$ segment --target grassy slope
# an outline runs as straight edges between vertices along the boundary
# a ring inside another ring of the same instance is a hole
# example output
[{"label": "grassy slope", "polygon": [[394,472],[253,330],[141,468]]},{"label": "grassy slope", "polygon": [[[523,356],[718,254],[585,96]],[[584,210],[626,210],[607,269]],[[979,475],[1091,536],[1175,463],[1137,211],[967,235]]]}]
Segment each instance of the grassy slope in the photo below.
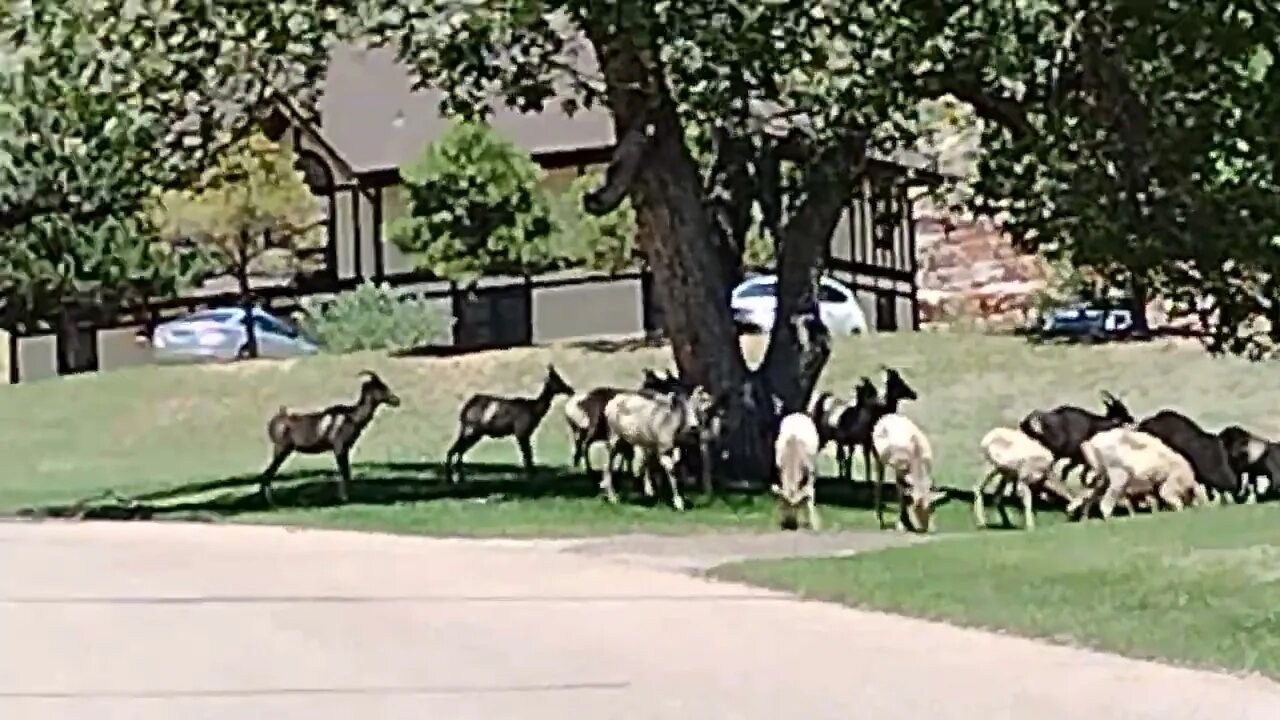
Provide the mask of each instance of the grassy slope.
[{"label": "grassy slope", "polygon": [[[600,509],[591,481],[564,468],[570,453],[558,402],[535,439],[535,452],[548,471],[534,488],[510,472],[519,455],[511,441],[485,441],[468,458],[489,467],[476,477],[491,481],[448,492],[437,486],[438,464],[454,434],[458,404],[471,392],[533,393],[548,362],[554,362],[576,387],[638,381],[642,367],[669,365],[669,350],[653,347],[606,352],[582,347],[562,346],[475,354],[456,358],[392,359],[373,354],[227,366],[131,369],[0,388],[0,450],[8,470],[0,480],[0,509],[74,499],[108,488],[127,494],[178,488],[194,483],[240,483],[221,492],[220,510],[245,511],[255,508],[243,479],[259,471],[267,459],[264,420],[281,404],[305,409],[353,397],[357,371],[366,366],[378,370],[406,401],[403,407],[382,412],[356,449],[355,506],[313,509],[330,498],[330,458],[294,458],[285,468],[297,480],[295,493],[283,487],[279,499],[305,507],[250,519],[475,534],[559,534],[647,527],[663,530],[727,526],[766,530],[771,524],[771,508],[764,499],[745,499],[676,516],[665,508]],[[822,385],[847,392],[860,373],[875,374],[881,362],[899,366],[923,398],[906,409],[933,437],[940,483],[968,489],[980,471],[975,445],[982,433],[996,423],[1011,423],[1032,407],[1071,401],[1097,406],[1097,390],[1104,387],[1121,394],[1139,414],[1169,403],[1191,411],[1212,426],[1239,419],[1265,432],[1280,431],[1280,417],[1273,410],[1280,395],[1280,378],[1266,366],[1209,358],[1197,349],[1158,344],[1142,347],[1031,347],[1016,339],[960,334],[901,334],[839,340]],[[832,527],[867,526],[870,513],[835,508],[826,513]],[[939,513],[943,531],[971,527],[965,509],[954,504]]]},{"label": "grassy slope", "polygon": [[806,596],[1087,645],[1136,656],[1175,659],[1199,665],[1280,675],[1280,510],[1271,505],[1206,509],[1121,520],[1107,525],[1097,521],[1029,533],[988,533],[920,546],[893,549],[854,558],[748,562],[718,568],[718,576],[797,591]]}]

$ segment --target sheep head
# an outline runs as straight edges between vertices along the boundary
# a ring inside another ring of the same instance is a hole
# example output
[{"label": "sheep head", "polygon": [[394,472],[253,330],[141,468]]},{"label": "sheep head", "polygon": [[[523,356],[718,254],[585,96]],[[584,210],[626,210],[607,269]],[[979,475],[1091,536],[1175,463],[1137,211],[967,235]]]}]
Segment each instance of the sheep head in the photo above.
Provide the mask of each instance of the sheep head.
[{"label": "sheep head", "polygon": [[893,368],[885,367],[886,376],[885,395],[886,399],[893,400],[917,400],[918,396],[915,390],[905,381],[897,370]]},{"label": "sheep head", "polygon": [[566,395],[572,395],[574,391],[572,387],[563,378],[554,367],[554,366],[548,363],[547,370],[547,376],[544,382],[543,393],[550,397],[561,394]]},{"label": "sheep head", "polygon": [[1111,393],[1109,391],[1103,390],[1101,394],[1105,411],[1105,417],[1121,424],[1132,424],[1136,422],[1126,405]]},{"label": "sheep head", "polygon": [[364,378],[361,388],[361,394],[363,398],[367,398],[373,405],[386,404],[392,407],[397,407],[401,404],[401,400],[377,374],[369,370],[363,370],[357,375]]}]

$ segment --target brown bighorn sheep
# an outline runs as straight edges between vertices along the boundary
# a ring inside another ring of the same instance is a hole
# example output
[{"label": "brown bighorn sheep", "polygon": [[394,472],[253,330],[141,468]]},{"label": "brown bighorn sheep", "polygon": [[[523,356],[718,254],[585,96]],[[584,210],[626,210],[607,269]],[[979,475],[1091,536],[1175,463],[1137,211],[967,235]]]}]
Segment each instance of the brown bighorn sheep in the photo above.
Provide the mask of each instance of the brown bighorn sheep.
[{"label": "brown bighorn sheep", "polygon": [[1191,463],[1157,437],[1142,431],[1122,427],[1098,433],[1082,444],[1082,455],[1098,479],[1094,488],[1081,494],[1067,507],[1068,517],[1084,517],[1092,505],[1097,504],[1103,519],[1110,518],[1119,503],[1133,513],[1133,500],[1155,497],[1176,511],[1187,505],[1203,505],[1209,503],[1207,491],[1197,480]]},{"label": "brown bighorn sheep", "polygon": [[314,454],[333,452],[339,470],[338,495],[341,502],[349,502],[348,487],[351,481],[349,459],[351,450],[371,420],[379,405],[400,406],[400,400],[375,372],[365,370],[359,374],[364,377],[359,397],[353,405],[333,405],[317,412],[303,413],[292,413],[283,405],[268,422],[267,433],[273,445],[272,459],[260,478],[260,492],[266,504],[274,506],[270,483],[281,466],[292,453]]},{"label": "brown bighorn sheep", "polygon": [[[675,456],[683,443],[701,441],[701,426],[710,416],[716,404],[704,388],[698,387],[687,397],[680,393],[665,395],[630,391],[618,394],[605,405],[604,418],[608,428],[609,455],[603,471],[600,486],[607,500],[615,504],[618,500],[612,480],[612,465],[622,443],[630,445],[637,454],[646,498],[654,495],[652,469],[656,463],[667,476],[671,488],[673,505],[678,511],[685,508],[675,471],[679,459]],[[704,474],[710,470],[704,466]]]},{"label": "brown bighorn sheep", "polygon": [[534,462],[531,438],[557,395],[572,395],[573,389],[549,363],[545,380],[539,395],[533,398],[496,396],[488,394],[476,394],[469,398],[460,409],[458,437],[447,452],[445,462],[445,476],[448,481],[453,482],[453,468],[461,467],[463,455],[480,440],[486,437],[495,438],[514,436],[520,450],[526,475],[532,472]]},{"label": "brown bighorn sheep", "polygon": [[877,462],[877,474],[873,488],[874,503],[880,528],[884,529],[882,488],[886,466],[893,470],[900,501],[899,519],[896,525],[899,530],[907,529],[903,520],[910,520],[912,529],[919,532],[928,532],[932,497],[932,484],[931,469],[933,458],[931,446],[925,434],[916,424],[904,415],[893,413],[880,418],[872,431],[871,440]]},{"label": "brown bighorn sheep", "polygon": [[978,528],[987,526],[984,493],[990,491],[994,497],[1001,517],[1006,526],[1011,524],[1000,498],[1011,485],[1022,501],[1026,530],[1035,529],[1033,501],[1035,491],[1045,489],[1067,502],[1073,499],[1072,495],[1053,473],[1055,458],[1052,452],[1038,441],[1016,428],[998,427],[987,432],[980,441],[980,449],[991,470],[973,487],[973,511]]},{"label": "brown bighorn sheep", "polygon": [[809,527],[814,530],[820,530],[820,520],[816,508],[816,457],[819,446],[819,434],[811,417],[804,413],[792,413],[782,419],[775,445],[775,463],[780,481],[770,487],[773,493],[778,499],[781,528],[791,530],[799,527],[798,511],[803,507]]},{"label": "brown bighorn sheep", "polygon": [[[563,408],[567,424],[574,439],[573,467],[585,462],[587,473],[592,471],[589,455],[590,445],[607,440],[607,428],[603,418],[603,410],[608,401],[620,393],[627,391],[622,388],[607,386],[595,388],[585,393],[575,394],[567,399]],[[659,376],[650,369],[645,369],[640,391],[671,392],[677,388],[677,380],[669,375],[665,377]],[[624,444],[619,446],[619,453],[628,473],[633,472],[633,453],[630,446]]]}]

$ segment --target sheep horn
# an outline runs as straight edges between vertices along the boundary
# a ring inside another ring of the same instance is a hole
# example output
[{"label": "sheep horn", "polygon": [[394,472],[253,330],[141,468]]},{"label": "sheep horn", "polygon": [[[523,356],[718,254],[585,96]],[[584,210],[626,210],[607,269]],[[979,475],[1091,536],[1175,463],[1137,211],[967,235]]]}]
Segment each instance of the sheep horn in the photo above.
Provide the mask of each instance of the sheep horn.
[{"label": "sheep horn", "polygon": [[357,377],[362,378],[369,380],[375,380],[379,379],[376,373],[370,370],[365,369],[357,373]]}]

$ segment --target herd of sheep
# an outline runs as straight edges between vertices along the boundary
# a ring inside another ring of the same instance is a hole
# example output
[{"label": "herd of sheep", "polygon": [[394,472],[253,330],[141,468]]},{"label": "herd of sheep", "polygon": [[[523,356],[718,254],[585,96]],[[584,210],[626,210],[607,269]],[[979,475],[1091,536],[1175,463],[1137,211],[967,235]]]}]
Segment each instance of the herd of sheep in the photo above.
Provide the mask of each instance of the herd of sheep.
[{"label": "herd of sheep", "polygon": [[[1037,496],[1055,497],[1066,504],[1068,517],[1079,519],[1095,508],[1106,519],[1120,506],[1132,513],[1138,506],[1175,509],[1221,501],[1253,502],[1273,488],[1280,477],[1280,446],[1234,425],[1214,435],[1180,412],[1164,409],[1139,422],[1114,395],[1104,391],[1102,415],[1070,404],[1031,412],[1015,427],[997,427],[987,432],[978,444],[989,470],[973,488],[973,510],[978,527],[986,526],[985,497],[1013,494],[1022,502],[1027,530],[1035,526],[1033,502]],[[532,437],[558,396],[565,395],[564,414],[573,439],[573,464],[591,470],[589,446],[604,442],[608,454],[600,474],[600,492],[606,500],[617,503],[614,473],[638,474],[646,497],[655,495],[654,474],[661,474],[669,485],[674,508],[683,510],[680,475],[700,475],[703,492],[713,492],[713,449],[725,427],[720,396],[647,369],[639,388],[599,387],[579,393],[549,364],[542,388],[534,398],[474,394],[460,407],[458,435],[445,456],[445,478],[452,483],[462,471],[464,454],[483,438],[511,437],[517,442],[526,472],[534,468]],[[873,502],[880,527],[884,527],[882,490],[886,468],[892,473],[899,500],[897,528],[928,533],[933,499],[933,453],[927,434],[898,407],[919,397],[896,369],[885,368],[884,393],[863,376],[847,401],[828,393],[816,394],[806,411],[776,417],[772,493],[777,498],[780,522],[784,528],[821,527],[816,507],[817,456],[826,444],[834,442],[840,477],[851,480],[855,450],[863,455],[864,477],[872,480]],[[267,423],[273,458],[261,477],[260,493],[271,504],[271,482],[283,462],[293,453],[333,453],[339,470],[338,493],[342,502],[348,499],[350,451],[381,405],[397,406],[401,401],[377,374],[366,370],[357,402],[299,414],[282,407]],[[1082,490],[1073,493],[1065,482],[1072,469],[1079,469]],[[1003,505],[996,505],[1007,524]]]}]

